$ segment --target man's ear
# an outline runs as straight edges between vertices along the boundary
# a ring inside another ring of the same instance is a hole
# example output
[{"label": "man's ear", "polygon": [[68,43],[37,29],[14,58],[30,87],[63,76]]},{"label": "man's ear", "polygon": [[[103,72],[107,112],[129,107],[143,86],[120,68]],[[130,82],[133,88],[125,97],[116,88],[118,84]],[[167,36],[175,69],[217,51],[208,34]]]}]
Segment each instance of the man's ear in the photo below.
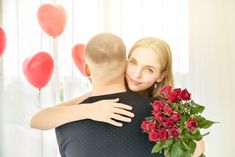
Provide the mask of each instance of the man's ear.
[{"label": "man's ear", "polygon": [[90,77],[90,70],[88,65],[85,61],[83,64],[83,72],[85,76]]}]

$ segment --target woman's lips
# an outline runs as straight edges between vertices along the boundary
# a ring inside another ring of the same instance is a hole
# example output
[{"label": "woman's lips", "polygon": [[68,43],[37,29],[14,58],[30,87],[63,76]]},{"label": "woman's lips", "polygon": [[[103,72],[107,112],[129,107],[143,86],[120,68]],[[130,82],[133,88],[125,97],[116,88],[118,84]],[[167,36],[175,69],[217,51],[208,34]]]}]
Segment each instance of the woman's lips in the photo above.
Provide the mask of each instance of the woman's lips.
[{"label": "woman's lips", "polygon": [[130,78],[130,80],[133,85],[137,85],[142,84],[138,81],[134,80]]}]

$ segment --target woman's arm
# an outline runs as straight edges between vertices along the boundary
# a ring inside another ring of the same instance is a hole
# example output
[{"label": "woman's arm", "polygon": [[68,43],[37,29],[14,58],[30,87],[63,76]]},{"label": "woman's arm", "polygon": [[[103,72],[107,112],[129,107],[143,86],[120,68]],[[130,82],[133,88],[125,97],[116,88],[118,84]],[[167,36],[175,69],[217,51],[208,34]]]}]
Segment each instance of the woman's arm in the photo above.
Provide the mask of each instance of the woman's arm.
[{"label": "woman's arm", "polygon": [[116,120],[124,122],[129,122],[132,120],[131,119],[127,117],[132,117],[135,115],[129,111],[133,108],[129,106],[118,102],[119,99],[103,100],[93,103],[89,104],[85,104],[75,105],[81,102],[86,97],[82,96],[82,98],[80,97],[64,103],[57,105],[53,107],[49,107],[42,110],[33,116],[30,123],[30,127],[41,130],[48,130],[70,122],[86,119],[92,119],[92,120],[104,122],[109,123],[116,126],[122,126],[122,123],[115,121]]},{"label": "woman's arm", "polygon": [[[84,117],[84,115],[82,115],[84,109],[85,108],[76,104],[78,104],[84,100],[89,96],[89,93],[88,93],[79,97],[63,103],[56,105],[52,107],[48,107],[43,109],[34,115],[31,119],[30,123],[30,127],[41,130],[48,130],[64,124],[70,122],[74,121],[78,119],[83,119]],[[77,111],[80,111],[80,113],[77,113]]]}]

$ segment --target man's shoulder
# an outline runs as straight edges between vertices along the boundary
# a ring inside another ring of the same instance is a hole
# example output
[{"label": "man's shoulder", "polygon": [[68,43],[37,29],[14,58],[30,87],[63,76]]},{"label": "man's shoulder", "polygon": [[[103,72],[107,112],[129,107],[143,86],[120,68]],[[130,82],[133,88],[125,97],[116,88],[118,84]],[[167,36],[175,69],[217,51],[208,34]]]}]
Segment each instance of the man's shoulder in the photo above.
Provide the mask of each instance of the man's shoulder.
[{"label": "man's shoulder", "polygon": [[89,97],[82,102],[80,103],[90,103],[95,102],[101,100],[108,99],[112,99],[119,98],[120,102],[123,103],[130,104],[128,103],[133,103],[137,104],[141,103],[144,104],[148,104],[152,102],[153,102],[154,99],[150,97],[139,94],[135,92],[127,91],[126,92],[122,92],[109,94],[105,95],[93,96]]},{"label": "man's shoulder", "polygon": [[152,102],[154,99],[151,97],[150,97],[143,95],[140,94],[135,92],[126,92],[124,96],[125,97],[127,97],[133,100],[134,98],[134,100],[143,101]]},{"label": "man's shoulder", "polygon": [[151,103],[153,102],[152,98],[132,92],[127,92],[127,93],[120,95],[119,98],[120,101],[118,102],[123,103],[129,105],[137,109],[138,110],[142,110],[143,112],[146,111],[146,112],[150,110],[151,110]]}]

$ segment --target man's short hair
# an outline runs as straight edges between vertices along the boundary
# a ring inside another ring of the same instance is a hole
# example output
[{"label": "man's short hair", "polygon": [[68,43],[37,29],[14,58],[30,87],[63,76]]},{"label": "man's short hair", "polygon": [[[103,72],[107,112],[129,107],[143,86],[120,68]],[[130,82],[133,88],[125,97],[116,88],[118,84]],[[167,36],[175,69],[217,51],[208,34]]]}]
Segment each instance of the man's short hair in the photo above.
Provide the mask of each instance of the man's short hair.
[{"label": "man's short hair", "polygon": [[106,64],[106,63],[110,64],[115,63],[119,63],[125,61],[126,61],[126,49],[124,44],[121,38],[116,35],[109,33],[101,33],[97,35],[90,39],[86,46],[86,50],[85,54],[86,58],[96,64]]}]

